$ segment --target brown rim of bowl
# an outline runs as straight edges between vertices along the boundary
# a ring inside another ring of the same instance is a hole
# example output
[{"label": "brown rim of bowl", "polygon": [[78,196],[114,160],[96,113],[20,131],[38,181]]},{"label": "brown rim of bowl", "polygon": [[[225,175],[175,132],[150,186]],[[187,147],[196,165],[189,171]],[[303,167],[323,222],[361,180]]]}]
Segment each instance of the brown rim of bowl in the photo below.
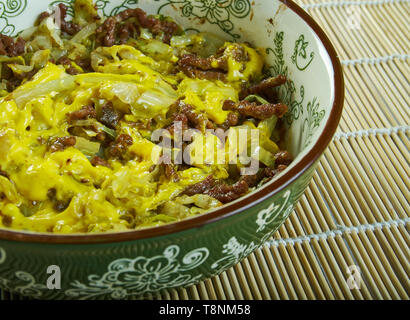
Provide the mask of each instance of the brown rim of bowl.
[{"label": "brown rim of bowl", "polygon": [[86,234],[62,235],[26,232],[0,229],[0,240],[9,240],[23,242],[39,243],[62,244],[88,244],[122,242],[144,239],[171,234],[195,228],[202,227],[206,225],[244,211],[248,208],[257,204],[276,193],[278,193],[293,182],[318,160],[329,144],[338,126],[343,109],[344,95],[344,82],[342,68],[336,52],[330,41],[324,32],[309,14],[291,0],[279,0],[305,21],[313,30],[319,38],[326,49],[331,60],[334,72],[334,82],[335,94],[334,101],[329,118],[323,131],[311,151],[307,154],[291,169],[271,184],[269,184],[257,191],[252,196],[246,197],[207,214],[171,224],[167,225],[139,230],[116,233]]}]

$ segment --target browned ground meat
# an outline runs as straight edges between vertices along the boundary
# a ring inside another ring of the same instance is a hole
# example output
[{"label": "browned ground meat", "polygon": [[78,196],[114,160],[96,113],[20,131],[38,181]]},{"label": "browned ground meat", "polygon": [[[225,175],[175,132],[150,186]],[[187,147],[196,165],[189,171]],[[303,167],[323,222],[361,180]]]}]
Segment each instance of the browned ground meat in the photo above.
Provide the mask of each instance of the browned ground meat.
[{"label": "browned ground meat", "polygon": [[39,71],[35,67],[32,71],[28,72],[24,72],[20,74],[12,72],[12,70],[3,65],[3,71],[2,78],[7,81],[6,82],[6,88],[8,92],[11,92],[15,90],[23,81],[24,80],[28,81],[32,79],[34,75]]},{"label": "browned ground meat", "polygon": [[209,190],[207,190],[206,194],[218,200],[223,203],[227,203],[235,200],[246,194],[248,192],[249,186],[245,180],[239,180],[236,184],[230,185],[223,183],[218,184]]},{"label": "browned ground meat", "polygon": [[130,38],[134,38],[140,34],[140,33],[137,27],[132,23],[124,23],[126,24],[120,26],[118,29],[119,43],[122,44],[126,44]]},{"label": "browned ground meat", "polygon": [[184,65],[180,63],[179,64],[180,70],[188,76],[188,77],[193,78],[209,80],[216,80],[225,81],[226,79],[226,73],[222,72],[223,71],[211,70],[201,70],[188,65]]},{"label": "browned ground meat", "polygon": [[263,94],[270,89],[280,86],[286,83],[287,79],[286,76],[280,75],[279,76],[266,79],[257,84],[253,85],[249,88],[245,88],[239,95],[241,100],[242,100],[248,96],[254,94]]},{"label": "browned ground meat", "polygon": [[287,106],[281,103],[277,104],[259,104],[255,102],[251,102],[244,100],[237,104],[230,100],[226,100],[223,106],[223,110],[230,111],[236,111],[243,116],[248,117],[252,117],[256,119],[262,120],[267,119],[275,115],[280,118],[284,116],[288,110]]},{"label": "browned ground meat", "polygon": [[170,135],[174,135],[176,131],[177,128],[183,131],[178,134],[180,134],[189,129],[188,123],[188,119],[186,115],[182,113],[179,113],[174,116],[173,123],[166,129],[172,134]]},{"label": "browned ground meat", "polygon": [[[207,58],[198,57],[197,55],[193,54],[184,54],[179,61],[179,64],[183,66],[188,67],[197,68],[205,71],[210,70],[221,69],[219,70],[227,71],[228,69],[227,61],[226,57],[216,57],[212,56]],[[217,67],[216,67],[212,65],[216,62]]]},{"label": "browned ground meat", "polygon": [[214,179],[212,175],[210,175],[204,180],[200,182],[190,186],[185,189],[184,194],[189,195],[187,196],[192,196],[196,194],[204,194],[209,190],[215,186],[217,181]]},{"label": "browned ground meat", "polygon": [[245,62],[249,61],[249,57],[247,53],[244,48],[245,47],[239,46],[241,45],[236,45],[232,52],[232,55],[235,60],[239,62]]},{"label": "browned ground meat", "polygon": [[[148,16],[140,7],[135,9],[128,9],[114,16],[108,18],[104,23],[104,24],[97,29],[97,40],[103,45],[109,47],[115,45],[118,37],[121,43],[126,43],[129,37],[134,36],[136,30],[139,34],[139,27],[146,28],[151,31],[154,36],[161,34],[163,34],[162,42],[169,43],[172,36],[178,32],[179,28],[177,24],[173,22],[158,19],[153,16]],[[125,21],[130,18],[136,18],[139,24],[132,29],[130,24],[120,26],[121,22]]]},{"label": "browned ground meat", "polygon": [[217,127],[215,123],[211,120],[208,119],[206,123],[206,129],[216,129]]},{"label": "browned ground meat", "polygon": [[286,169],[287,169],[287,165],[278,165],[275,169],[269,168],[264,168],[264,176],[268,178],[272,178]]},{"label": "browned ground meat", "polygon": [[266,178],[270,179],[271,178],[279,172],[284,170],[285,168],[286,170],[286,165],[284,169],[280,166],[279,165],[278,169],[274,169],[267,167],[261,168],[256,174],[252,175],[245,175],[241,176],[239,180],[243,180],[247,183],[250,188],[256,187],[262,180]]},{"label": "browned ground meat", "polygon": [[279,152],[275,154],[275,164],[278,165],[284,165],[288,166],[293,160],[293,156],[287,151],[279,151]]},{"label": "browned ground meat", "polygon": [[101,106],[101,116],[97,118],[99,121],[108,127],[112,129],[115,129],[122,117],[122,114],[114,108],[112,102],[107,102],[107,103]]},{"label": "browned ground meat", "polygon": [[9,178],[9,176],[7,172],[0,170],[0,176],[2,176],[8,178]]},{"label": "browned ground meat", "polygon": [[287,168],[287,165],[279,164],[276,169],[268,168],[263,168],[253,175],[242,175],[237,182],[231,185],[228,184],[222,181],[215,180],[212,175],[209,176],[204,180],[186,188],[184,194],[191,196],[198,194],[206,194],[218,200],[223,203],[227,203],[236,200],[248,192],[250,188],[256,187],[260,182],[266,178],[269,180]]},{"label": "browned ground meat", "polygon": [[[211,80],[218,80],[222,81],[226,80],[226,74],[228,70],[228,62],[227,57],[224,53],[227,47],[223,47],[218,50],[217,54],[206,58],[199,57],[198,55],[192,54],[184,54],[178,62],[179,68],[181,71],[191,78],[195,78]],[[236,45],[232,50],[231,56],[236,60],[240,62],[246,61],[250,60],[245,50],[242,46]]]},{"label": "browned ground meat", "polygon": [[59,59],[58,58],[57,64],[60,64],[67,67],[66,70],[67,73],[71,75],[75,75],[79,74],[79,70],[72,65],[72,62],[68,57],[64,56]]},{"label": "browned ground meat", "polygon": [[53,153],[54,152],[62,151],[69,147],[71,147],[75,145],[76,143],[76,138],[72,136],[68,136],[66,137],[59,137],[51,139],[51,140],[49,143],[49,151]]},{"label": "browned ground meat", "polygon": [[92,161],[90,161],[92,165],[96,167],[97,166],[104,166],[110,168],[111,168],[110,164],[105,160],[102,158],[98,156],[94,156],[91,160]]},{"label": "browned ground meat", "polygon": [[58,6],[59,10],[59,14],[60,16],[58,18],[61,24],[60,29],[64,32],[70,35],[74,35],[80,31],[81,27],[79,25],[72,22],[66,20],[67,16],[67,12],[68,8],[65,4],[61,3]]},{"label": "browned ground meat", "polygon": [[13,219],[13,218],[7,215],[2,215],[0,211],[0,216],[2,217],[2,222],[5,227],[10,227],[12,225]]},{"label": "browned ground meat", "polygon": [[122,159],[122,158],[127,151],[129,146],[133,145],[133,141],[132,137],[126,134],[122,134],[117,137],[116,141],[112,142],[106,150],[106,154],[108,158],[113,158]]},{"label": "browned ground meat", "polygon": [[177,173],[177,168],[175,165],[171,164],[163,164],[165,163],[161,164],[163,166],[164,170],[165,177],[170,180],[172,179],[173,182],[177,182],[179,181],[179,177]]},{"label": "browned ground meat", "polygon": [[51,14],[49,12],[45,11],[46,12],[42,12],[39,16],[35,24],[38,25],[45,19],[51,16]]},{"label": "browned ground meat", "polygon": [[221,125],[219,127],[224,130],[228,130],[230,127],[237,126],[240,122],[240,118],[238,114],[233,112],[230,112],[227,117],[227,120]]},{"label": "browned ground meat", "polygon": [[72,123],[77,120],[85,120],[91,118],[96,118],[96,111],[93,105],[90,104],[90,105],[83,106],[80,110],[75,111],[66,115],[68,123]]},{"label": "browned ground meat", "polygon": [[124,145],[129,145],[129,146],[133,144],[133,140],[131,136],[126,134],[121,134],[117,139],[117,143],[126,144]]},{"label": "browned ground meat", "polygon": [[194,107],[191,105],[187,105],[183,104],[181,108],[181,113],[186,115],[186,116],[188,120],[189,126],[195,128],[199,130],[206,126],[207,119],[201,114],[199,114],[194,111]]},{"label": "browned ground meat", "polygon": [[124,21],[131,17],[135,17],[138,21],[142,28],[146,28],[150,30],[154,35],[158,35],[162,33],[164,34],[163,39],[164,43],[169,43],[172,36],[179,30],[179,26],[174,22],[159,19],[152,16],[147,15],[142,9],[138,8],[134,9],[128,9],[118,14],[120,21]]},{"label": "browned ground meat", "polygon": [[188,187],[183,193],[189,196],[192,196],[196,194],[206,194],[218,200],[223,203],[227,203],[233,201],[237,199],[243,195],[248,191],[249,187],[247,183],[244,179],[241,179],[233,185],[229,185],[223,182],[214,179],[212,175],[209,176],[203,181]]},{"label": "browned ground meat", "polygon": [[225,81],[226,79],[226,74],[218,71],[209,71],[195,70],[195,77],[199,79],[214,80]]},{"label": "browned ground meat", "polygon": [[[3,79],[5,80],[6,86],[7,91],[10,92],[14,91],[17,87],[21,84],[22,80],[20,76],[12,74],[11,69],[10,72],[7,76],[4,76]],[[7,69],[6,68],[2,69],[6,72],[7,72]]]},{"label": "browned ground meat", "polygon": [[93,70],[91,65],[91,61],[90,57],[86,58],[77,58],[75,61],[76,64],[80,67],[86,72],[92,72]]},{"label": "browned ground meat", "polygon": [[108,140],[109,137],[108,136],[105,132],[100,132],[95,136],[97,137],[95,137],[97,141],[104,143]]},{"label": "browned ground meat", "polygon": [[239,116],[236,114],[231,112],[231,113],[228,114],[227,119],[227,123],[229,126],[229,127],[238,125],[239,121]]},{"label": "browned ground meat", "polygon": [[228,111],[236,111],[237,109],[237,103],[233,102],[235,101],[229,100],[225,100],[223,106],[223,110]]},{"label": "browned ground meat", "polygon": [[97,30],[97,38],[100,43],[104,46],[109,47],[115,45],[116,37],[115,30],[116,32],[116,27],[117,23],[115,18],[114,17],[110,17],[105,21],[103,25],[100,26]]},{"label": "browned ground meat", "polygon": [[177,123],[180,122],[182,125],[182,132],[190,128],[194,128],[200,130],[213,127],[212,123],[203,115],[195,112],[193,105],[185,104],[178,99],[171,107],[174,111],[173,120],[173,124],[167,128],[172,134],[174,131]]},{"label": "browned ground meat", "polygon": [[[217,57],[213,56],[206,58],[201,58],[196,55],[192,54],[184,54],[178,62],[179,67],[181,71],[191,78],[195,78],[211,80],[220,80],[222,81],[226,79],[227,63],[226,57]],[[218,63],[216,68],[212,66],[213,62]]]},{"label": "browned ground meat", "polygon": [[245,181],[250,188],[257,186],[260,181],[264,178],[264,172],[263,170],[259,170],[257,174],[251,175],[247,175],[241,176],[239,180],[241,180]]},{"label": "browned ground meat", "polygon": [[21,55],[25,52],[25,41],[20,37],[19,36],[15,42],[13,38],[12,38],[8,36],[0,34],[0,55],[6,55],[10,57],[13,57]]}]

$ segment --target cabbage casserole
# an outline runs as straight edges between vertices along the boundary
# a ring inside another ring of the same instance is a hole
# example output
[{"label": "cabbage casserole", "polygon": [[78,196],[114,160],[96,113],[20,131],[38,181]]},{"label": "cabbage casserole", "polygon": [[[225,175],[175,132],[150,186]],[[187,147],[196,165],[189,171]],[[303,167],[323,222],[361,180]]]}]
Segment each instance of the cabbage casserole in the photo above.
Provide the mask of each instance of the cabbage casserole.
[{"label": "cabbage casserole", "polygon": [[[178,221],[207,212],[242,197],[272,179],[289,166],[293,158],[284,148],[285,125],[282,119],[289,108],[278,100],[278,88],[288,80],[282,75],[269,75],[265,61],[265,50],[253,48],[250,44],[229,42],[209,33],[187,33],[169,17],[148,14],[139,8],[126,10],[108,18],[100,17],[92,0],[76,0],[70,9],[63,3],[41,14],[34,26],[13,37],[0,35],[0,228],[65,234],[127,231],[156,226]],[[215,161],[211,150],[216,146],[223,151],[223,157],[233,153],[239,159],[242,151],[258,161],[258,169],[251,174],[241,174],[248,164]],[[258,147],[251,151],[252,138],[245,139],[245,148],[232,148],[240,130],[258,132]],[[191,140],[176,144],[177,137],[194,128]],[[174,156],[185,151],[190,160],[177,163]],[[165,132],[158,140],[152,137],[160,129]],[[229,132],[220,137],[217,132]]]}]

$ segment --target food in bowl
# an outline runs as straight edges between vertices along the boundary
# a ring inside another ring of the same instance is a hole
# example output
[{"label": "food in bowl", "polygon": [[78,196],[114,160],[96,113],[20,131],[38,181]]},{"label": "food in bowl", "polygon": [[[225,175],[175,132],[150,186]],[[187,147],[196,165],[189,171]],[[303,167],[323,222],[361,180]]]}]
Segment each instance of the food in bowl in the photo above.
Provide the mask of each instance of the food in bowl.
[{"label": "food in bowl", "polygon": [[[171,16],[184,27],[201,31],[209,31],[225,39],[235,39],[241,42],[250,41],[255,47],[266,48],[265,60],[273,75],[285,74],[289,76],[288,81],[278,89],[280,97],[290,108],[281,122],[286,122],[286,147],[281,148],[291,151],[295,157],[288,169],[279,176],[251,193],[205,214],[199,214],[179,222],[124,232],[103,232],[64,234],[58,233],[41,233],[0,227],[0,289],[14,294],[43,299],[117,299],[141,296],[166,289],[190,286],[201,280],[217,275],[241,261],[269,239],[288,217],[311,180],[320,157],[331,140],[339,122],[343,105],[343,73],[335,50],[323,31],[306,12],[291,0],[252,1],[248,0],[226,1],[221,5],[207,1],[190,1],[159,0],[155,1],[139,1],[138,5],[146,11]],[[0,0],[4,6],[3,21],[7,20],[8,27],[3,31],[10,35],[26,30],[48,6],[56,4],[55,0],[33,1],[20,0],[12,2]],[[106,18],[129,8],[135,8],[135,1],[111,0],[98,2],[98,10]],[[62,273],[61,290],[51,290],[47,287],[50,277],[49,266],[60,266]],[[69,5],[68,13],[73,14],[72,1],[63,1]]]},{"label": "food in bowl", "polygon": [[203,33],[187,34],[169,17],[148,15],[141,9],[128,9],[104,20],[100,16],[91,0],[76,0],[73,21],[67,20],[67,7],[60,3],[54,11],[41,14],[35,26],[24,31],[14,39],[2,34],[0,43],[1,63],[0,142],[0,226],[4,228],[57,233],[83,233],[130,230],[161,225],[204,213],[241,197],[270,180],[284,170],[292,161],[291,153],[282,149],[285,128],[280,120],[289,109],[280,102],[275,89],[286,82],[285,76],[270,77],[265,73],[264,50],[252,48],[251,44],[227,42],[211,34]]}]

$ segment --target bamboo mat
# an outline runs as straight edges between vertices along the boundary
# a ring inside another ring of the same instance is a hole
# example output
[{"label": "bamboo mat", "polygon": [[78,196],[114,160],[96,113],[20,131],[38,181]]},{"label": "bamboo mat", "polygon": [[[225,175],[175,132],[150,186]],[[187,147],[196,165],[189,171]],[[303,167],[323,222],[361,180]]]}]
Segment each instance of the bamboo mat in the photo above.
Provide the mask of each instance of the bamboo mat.
[{"label": "bamboo mat", "polygon": [[[164,291],[147,298],[168,300],[207,299],[409,299],[409,258],[410,254],[409,245],[410,156],[409,151],[410,119],[409,96],[409,28],[410,0],[341,1],[300,0],[296,1],[306,9],[323,28],[337,49],[344,67],[346,86],[345,108],[338,132],[322,159],[310,185],[298,204],[295,211],[270,241],[245,260],[221,275],[186,289]],[[361,24],[359,28],[352,28],[348,22],[354,19]],[[19,298],[2,292],[2,299]],[[359,283],[360,289],[353,288],[355,283]]]}]

